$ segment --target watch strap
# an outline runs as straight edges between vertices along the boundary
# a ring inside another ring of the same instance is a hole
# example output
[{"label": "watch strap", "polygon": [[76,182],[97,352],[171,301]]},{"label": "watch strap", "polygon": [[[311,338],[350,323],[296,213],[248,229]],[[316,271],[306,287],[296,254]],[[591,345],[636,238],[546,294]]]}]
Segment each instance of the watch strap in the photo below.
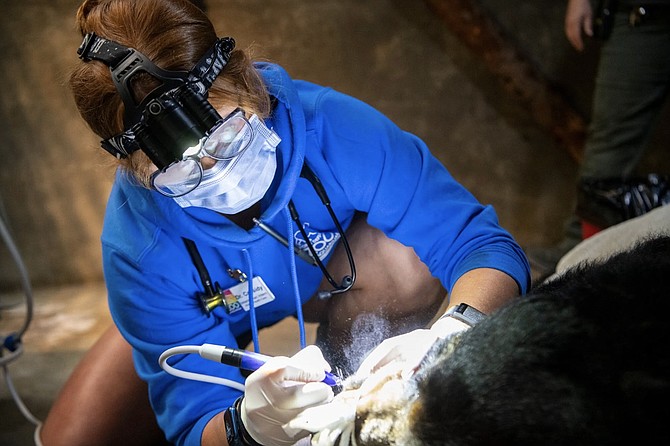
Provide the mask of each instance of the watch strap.
[{"label": "watch strap", "polygon": [[224,421],[227,441],[229,446],[262,446],[260,443],[256,442],[246,430],[242,421],[240,412],[243,396],[240,396],[224,413]]},{"label": "watch strap", "polygon": [[241,420],[236,407],[237,400],[233,405],[224,412],[224,422],[228,446],[243,446],[243,443],[241,442],[240,431]]},{"label": "watch strap", "polygon": [[475,308],[469,305],[464,303],[459,304],[448,309],[448,310],[443,317],[451,317],[465,323],[471,327],[475,325],[484,319],[486,315]]}]

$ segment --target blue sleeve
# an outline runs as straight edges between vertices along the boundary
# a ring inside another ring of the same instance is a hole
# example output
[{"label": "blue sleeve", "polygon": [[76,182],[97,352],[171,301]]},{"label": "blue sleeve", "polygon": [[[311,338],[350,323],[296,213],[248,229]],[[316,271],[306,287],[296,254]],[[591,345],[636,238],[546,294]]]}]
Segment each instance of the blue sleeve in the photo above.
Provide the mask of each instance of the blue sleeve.
[{"label": "blue sleeve", "polygon": [[[158,362],[159,357],[166,349],[179,345],[198,345],[209,343],[238,347],[227,320],[214,316],[204,318],[194,294],[199,285],[197,277],[193,275],[191,265],[187,265],[188,257],[178,249],[177,240],[171,241],[165,237],[159,237],[160,230],[156,228],[150,243],[145,246],[137,245],[137,253],[125,246],[121,250],[115,243],[124,238],[117,227],[107,224],[103,234],[103,265],[109,296],[110,309],[115,322],[124,337],[133,347],[135,367],[141,379],[148,383],[150,400],[159,424],[172,444],[200,446],[202,431],[212,417],[231,405],[242,392],[223,386],[193,381],[172,376],[161,369]],[[237,369],[200,358],[197,354],[173,356],[169,364],[182,370],[227,378],[239,382],[245,381]],[[146,241],[140,224],[133,235]]]},{"label": "blue sleeve", "polygon": [[321,96],[316,108],[317,127],[325,160],[342,191],[355,208],[368,213],[368,223],[407,246],[411,247],[449,291],[457,279],[469,270],[485,267],[503,271],[516,281],[522,294],[527,291],[530,283],[529,265],[523,252],[511,235],[500,226],[493,207],[482,204],[450,175],[446,168],[432,155],[424,142],[417,137],[402,130],[379,112],[362,102],[331,90]]}]

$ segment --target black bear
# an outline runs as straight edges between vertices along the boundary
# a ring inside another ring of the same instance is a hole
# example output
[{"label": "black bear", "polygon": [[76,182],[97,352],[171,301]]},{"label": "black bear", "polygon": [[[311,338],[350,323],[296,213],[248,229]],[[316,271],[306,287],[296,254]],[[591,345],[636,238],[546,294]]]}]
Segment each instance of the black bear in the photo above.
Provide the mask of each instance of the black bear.
[{"label": "black bear", "polygon": [[388,380],[358,400],[353,436],[359,446],[395,445],[399,446],[562,445],[670,444],[670,241],[670,237],[660,236],[640,242],[634,249],[614,255],[602,262],[581,264],[494,313],[474,327],[458,336],[434,345],[420,369],[409,382],[394,386]]}]

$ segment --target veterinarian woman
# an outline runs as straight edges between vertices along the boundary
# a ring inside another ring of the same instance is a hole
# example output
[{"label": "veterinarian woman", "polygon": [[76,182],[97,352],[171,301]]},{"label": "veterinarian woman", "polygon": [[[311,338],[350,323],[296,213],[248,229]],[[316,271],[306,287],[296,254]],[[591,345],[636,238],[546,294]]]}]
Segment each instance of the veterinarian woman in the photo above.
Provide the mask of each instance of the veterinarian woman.
[{"label": "veterinarian woman", "polygon": [[[141,420],[152,420],[140,379],[147,383],[152,411],[169,442],[181,445],[289,445],[307,434],[281,428],[301,409],[330,400],[333,391],[321,381],[328,366],[317,347],[308,347],[292,358],[274,358],[247,379],[245,393],[239,389],[245,380],[239,369],[188,355],[177,356],[170,364],[180,370],[226,378],[238,386],[226,387],[176,377],[160,369],[159,356],[174,346],[211,344],[244,348],[251,340],[258,351],[257,331],[290,316],[320,323],[317,340],[332,366],[340,365],[345,348],[351,343],[350,328],[358,315],[375,314],[386,319],[397,334],[425,325],[435,314],[448,290],[454,303],[465,302],[485,312],[526,291],[530,271],[521,249],[499,225],[493,209],[482,205],[450,176],[419,138],[402,130],[368,105],[333,90],[290,78],[282,68],[270,63],[253,63],[231,38],[218,37],[209,19],[188,0],[89,0],[77,11],[77,24],[84,38],[70,83],[80,114],[120,164],[109,200],[102,236],[104,270],[111,312],[117,328],[104,336],[68,382],[42,430],[43,444],[149,444],[155,432]],[[299,381],[300,385],[285,388],[283,381]]]}]

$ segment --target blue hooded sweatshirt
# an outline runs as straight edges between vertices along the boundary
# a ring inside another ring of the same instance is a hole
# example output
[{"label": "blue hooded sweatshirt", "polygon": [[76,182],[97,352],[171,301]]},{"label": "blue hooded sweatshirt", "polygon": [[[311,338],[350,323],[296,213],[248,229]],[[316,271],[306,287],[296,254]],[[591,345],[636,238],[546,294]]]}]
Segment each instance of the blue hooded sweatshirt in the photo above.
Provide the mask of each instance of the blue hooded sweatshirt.
[{"label": "blue hooded sweatshirt", "polygon": [[[258,227],[246,231],[215,212],[201,208],[181,208],[174,200],[137,185],[124,170],[119,171],[109,199],[102,236],[104,270],[112,316],[125,339],[132,345],[136,370],[149,386],[151,404],[168,439],[177,445],[199,445],[203,428],[212,417],[231,405],[241,392],[232,388],[174,377],[159,368],[158,358],[166,349],[181,345],[216,344],[237,347],[236,338],[297,313],[297,299],[304,304],[316,291],[322,277],[320,269],[296,257],[293,252]],[[292,199],[310,239],[326,262],[339,236],[333,221],[309,182],[299,175],[304,162],[308,164],[324,185],[341,225],[346,229],[356,212],[367,213],[367,222],[415,251],[448,291],[463,273],[481,266],[501,270],[515,279],[524,294],[529,284],[529,269],[525,256],[510,235],[500,227],[493,208],[481,204],[455,181],[419,138],[402,130],[376,110],[362,102],[328,88],[291,79],[283,69],[273,64],[257,65],[276,104],[266,124],[282,138],[277,150],[278,167],[272,186],[262,201],[261,220],[302,249],[305,242],[288,215],[287,204]],[[194,241],[212,278],[223,290],[243,286],[228,270],[243,272],[248,278],[260,277],[275,299],[264,298],[255,304],[255,313],[245,310],[230,313],[218,306],[209,317],[203,311],[197,296],[204,292],[201,279],[182,241],[184,237]],[[196,355],[177,355],[169,362],[179,369],[245,382],[237,368],[205,360]]]}]

